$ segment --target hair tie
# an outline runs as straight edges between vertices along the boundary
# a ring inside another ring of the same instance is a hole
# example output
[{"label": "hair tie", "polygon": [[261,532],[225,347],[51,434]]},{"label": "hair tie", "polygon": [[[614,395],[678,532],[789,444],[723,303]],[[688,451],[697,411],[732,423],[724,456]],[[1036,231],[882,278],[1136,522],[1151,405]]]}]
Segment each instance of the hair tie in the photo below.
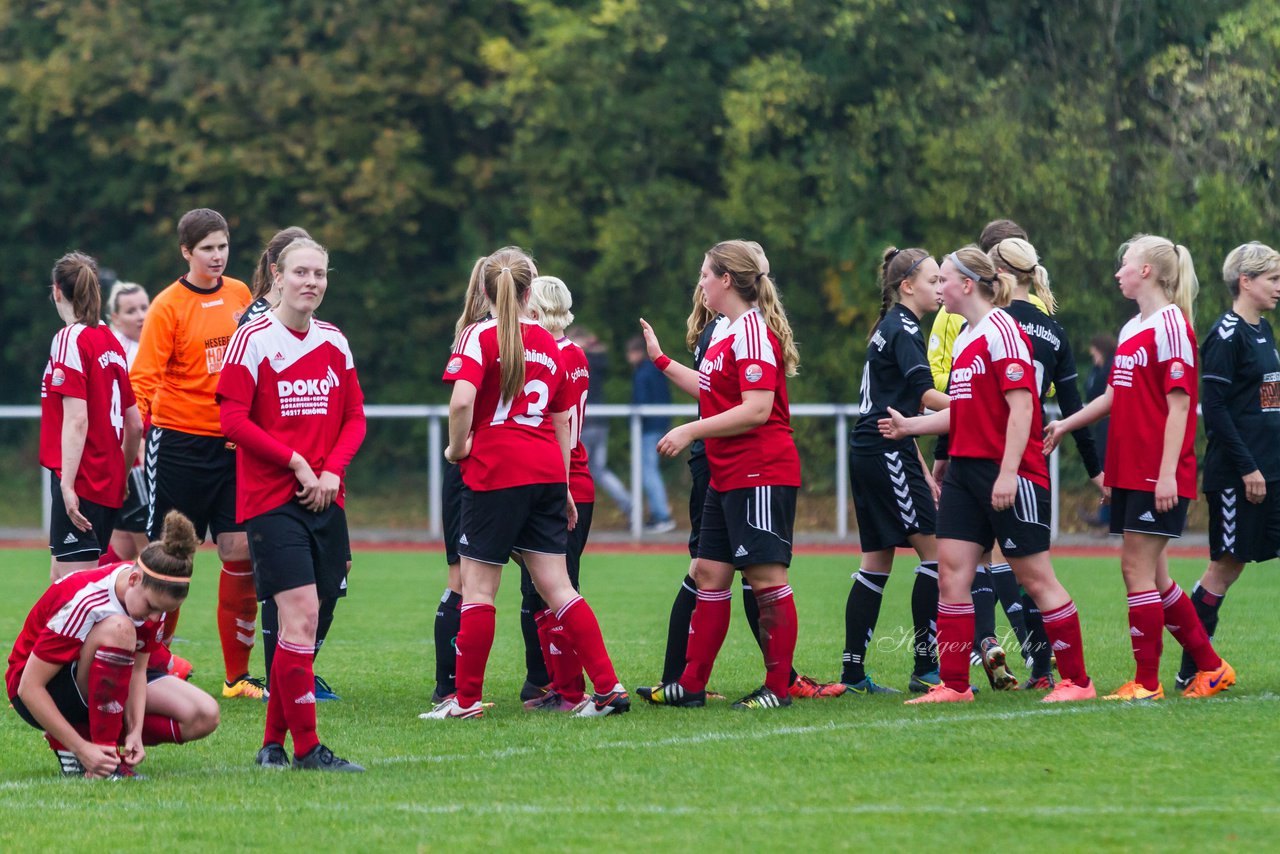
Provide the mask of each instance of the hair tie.
[{"label": "hair tie", "polygon": [[500,267],[500,272],[503,273],[510,273],[510,268],[506,266],[505,266],[501,268]]},{"label": "hair tie", "polygon": [[926,254],[912,264],[902,276],[902,281],[910,277],[910,276],[924,260],[931,258],[930,254]]},{"label": "hair tie", "polygon": [[955,253],[951,253],[945,257],[951,260],[956,267],[967,277],[975,281],[980,282],[989,281],[977,275],[965,265],[960,260]]},{"label": "hair tie", "polygon": [[190,576],[184,577],[173,576],[157,573],[145,564],[139,556],[135,564],[147,575],[159,581],[182,584],[188,584],[192,581]]}]

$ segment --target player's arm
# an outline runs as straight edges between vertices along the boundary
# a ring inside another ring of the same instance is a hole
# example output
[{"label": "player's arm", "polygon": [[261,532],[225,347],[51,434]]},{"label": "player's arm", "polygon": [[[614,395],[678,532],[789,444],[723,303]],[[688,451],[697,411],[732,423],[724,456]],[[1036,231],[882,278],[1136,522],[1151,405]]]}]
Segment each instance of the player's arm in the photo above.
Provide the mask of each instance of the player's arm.
[{"label": "player's arm", "polygon": [[[570,457],[574,444],[574,440],[571,419],[571,411],[552,412],[552,417],[557,441],[560,447],[565,468],[566,487],[568,483],[570,466]],[[571,492],[567,488],[566,493],[567,498],[566,509],[568,520],[568,529],[572,530],[577,526],[578,514]]]},{"label": "player's arm", "polygon": [[880,419],[877,426],[881,435],[888,439],[895,440],[916,436],[929,435],[943,435],[949,433],[950,423],[950,412],[946,409],[919,416],[908,417],[889,406],[888,411],[889,417]]},{"label": "player's arm", "polygon": [[18,688],[18,696],[31,714],[50,736],[68,747],[81,762],[90,776],[105,777],[117,769],[120,760],[114,746],[96,745],[80,736],[76,729],[61,714],[47,688],[48,684],[63,666],[43,660],[33,654],[28,657]]},{"label": "player's arm", "polygon": [[129,373],[140,414],[145,422],[150,420],[153,403],[174,352],[175,322],[168,300],[157,299],[152,305],[146,316],[140,338],[138,350]]},{"label": "player's arm", "polygon": [[1092,424],[1107,416],[1111,412],[1113,397],[1113,388],[1109,383],[1104,392],[1092,401],[1068,417],[1051,422],[1045,428],[1044,451],[1046,455],[1052,452],[1067,434]]},{"label": "player's arm", "polygon": [[999,511],[1012,507],[1018,489],[1017,472],[1028,443],[1034,408],[1038,403],[1031,391],[1024,388],[1015,388],[1005,391],[1005,398],[1010,410],[1006,426],[1005,445],[999,473],[993,487],[991,500],[993,509]]},{"label": "player's arm", "polygon": [[454,380],[449,407],[449,442],[444,454],[448,461],[456,463],[470,454],[471,448],[471,435],[477,389],[469,380]]},{"label": "player's arm", "polygon": [[1251,503],[1259,503],[1265,499],[1266,490],[1265,481],[1255,459],[1242,438],[1228,406],[1227,397],[1231,377],[1235,376],[1237,361],[1233,338],[1223,342],[1210,335],[1202,350],[1203,359],[1200,402],[1206,430],[1224,449],[1231,465],[1244,482],[1246,497]]},{"label": "player's arm", "polygon": [[68,516],[77,529],[90,532],[92,525],[79,510],[79,499],[75,491],[75,483],[81,463],[87,435],[88,425],[87,403],[85,399],[62,395],[63,419],[61,442],[61,494]]},{"label": "player's arm", "polygon": [[1166,395],[1168,413],[1165,425],[1159,471],[1155,492],[1156,511],[1160,513],[1169,512],[1176,504],[1178,499],[1176,473],[1184,439],[1188,425],[1188,418],[1190,410],[1190,395],[1182,389],[1173,388]]},{"label": "player's arm", "polygon": [[668,379],[684,392],[695,398],[699,397],[699,375],[697,371],[688,367],[665,356],[656,336],[651,327],[644,319],[639,319],[646,343],[646,350],[649,357]]},{"label": "player's arm", "polygon": [[710,417],[683,424],[669,431],[659,442],[657,448],[661,454],[671,457],[677,456],[695,440],[740,435],[767,422],[773,407],[775,392],[768,389],[742,391],[742,402],[726,411]]},{"label": "player's arm", "polygon": [[129,694],[125,704],[124,721],[125,735],[123,745],[122,758],[131,766],[136,766],[145,759],[145,751],[142,739],[142,730],[145,713],[147,686],[147,671],[149,656],[145,652],[136,655],[130,679]]}]

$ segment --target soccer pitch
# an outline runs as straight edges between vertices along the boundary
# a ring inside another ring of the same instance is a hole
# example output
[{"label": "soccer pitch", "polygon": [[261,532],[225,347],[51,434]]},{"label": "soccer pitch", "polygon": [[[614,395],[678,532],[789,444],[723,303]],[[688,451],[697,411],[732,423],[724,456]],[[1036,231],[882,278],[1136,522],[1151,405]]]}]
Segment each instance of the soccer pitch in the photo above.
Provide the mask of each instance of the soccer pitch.
[{"label": "soccer pitch", "polygon": [[[524,669],[518,626],[518,575],[509,568],[498,602],[498,633],[486,680],[486,699],[497,704],[481,721],[423,721],[434,675],[432,620],[445,575],[440,553],[357,550],[351,584],[316,668],[344,699],[318,706],[321,740],[370,771],[352,776],[262,771],[252,763],[261,740],[264,704],[246,700],[222,701],[222,727],[205,742],[149,748],[144,781],[113,783],[61,779],[45,742],[10,710],[0,724],[0,850],[99,850],[118,847],[177,850],[474,850],[521,846],[557,849],[924,849],[929,848],[1067,850],[1266,849],[1280,820],[1278,593],[1274,565],[1251,567],[1226,599],[1217,647],[1240,673],[1236,688],[1209,700],[1184,700],[1172,691],[1179,647],[1166,633],[1162,676],[1169,700],[1144,707],[1098,702],[1044,706],[1040,694],[992,693],[984,688],[973,704],[908,709],[898,697],[840,697],[767,712],[732,712],[725,701],[690,710],[647,707],[635,696],[631,715],[592,720],[523,712],[517,696]],[[688,561],[679,554],[619,553],[588,549],[583,566],[584,591],[596,612],[620,676],[629,689],[659,677],[670,602]],[[1057,558],[1055,566],[1080,608],[1089,667],[1102,693],[1131,678],[1133,669],[1118,558]],[[801,555],[791,573],[801,620],[796,668],[825,681],[839,675],[844,605],[855,556]],[[196,684],[216,693],[222,674],[215,622],[216,560],[202,549],[174,651],[194,661]],[[911,664],[909,646],[897,642],[909,621],[910,560],[903,556],[889,584],[869,668],[881,683],[904,689]],[[6,651],[47,580],[47,552],[6,549],[0,588],[0,635]],[[761,684],[762,666],[735,593],[734,621],[710,686],[734,699]],[[1173,575],[1189,591],[1205,564],[1201,558],[1172,560]]]}]

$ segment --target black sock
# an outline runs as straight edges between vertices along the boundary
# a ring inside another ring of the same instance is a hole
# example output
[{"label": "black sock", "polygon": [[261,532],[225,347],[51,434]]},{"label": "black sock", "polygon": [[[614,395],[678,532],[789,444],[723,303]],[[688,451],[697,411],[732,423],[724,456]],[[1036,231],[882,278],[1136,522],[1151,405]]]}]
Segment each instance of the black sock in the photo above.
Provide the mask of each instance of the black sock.
[{"label": "black sock", "polygon": [[662,679],[662,684],[669,684],[679,679],[685,667],[689,631],[692,613],[696,605],[697,589],[696,584],[690,576],[686,576],[673,603],[670,615]]},{"label": "black sock", "polygon": [[548,684],[551,680],[538,636],[535,615],[546,608],[544,600],[536,592],[523,594],[520,613],[520,623],[525,655],[526,679],[529,683],[540,687]]},{"label": "black sock", "polygon": [[982,641],[995,636],[995,596],[990,574],[985,566],[978,566],[971,589],[975,618],[974,653],[979,652]]},{"label": "black sock", "polygon": [[1019,585],[1009,563],[990,565],[989,570],[993,589],[1007,618],[1019,648],[1026,649],[1028,637]]},{"label": "black sock", "polygon": [[318,655],[332,625],[338,599],[321,599],[319,603],[319,609],[313,659]]},{"label": "black sock", "polygon": [[[1219,596],[1208,591],[1197,582],[1190,597],[1196,612],[1210,639],[1214,637],[1219,619],[1219,610],[1226,594]],[[1188,678],[1193,677],[1197,669],[1193,658],[1184,650],[1182,654],[1182,660],[1178,676]]]},{"label": "black sock", "polygon": [[1041,612],[1032,598],[1024,592],[1021,597],[1023,606],[1024,623],[1027,631],[1027,641],[1023,648],[1023,656],[1031,658],[1030,675],[1033,680],[1052,675],[1052,650],[1050,641],[1045,630]]},{"label": "black sock", "polygon": [[278,641],[279,625],[278,607],[273,598],[259,602],[260,620],[265,671],[264,684],[266,684],[269,691],[271,670]]},{"label": "black sock", "polygon": [[[765,640],[760,631],[760,617],[758,604],[754,591],[745,577],[742,581],[743,604],[744,610],[750,629],[762,652],[765,652]],[[794,667],[790,671],[789,684],[793,685],[798,677]]]},{"label": "black sock", "polygon": [[846,602],[845,619],[846,636],[841,681],[847,684],[855,684],[865,679],[865,655],[877,622],[882,603],[884,587],[889,577],[889,573],[873,573],[861,568],[853,577],[853,582]]},{"label": "black sock", "polygon": [[926,561],[916,567],[914,583],[911,596],[911,607],[913,623],[913,641],[914,675],[922,676],[938,669],[936,638],[936,624],[939,597],[936,561]]},{"label": "black sock", "polygon": [[437,610],[434,625],[434,630],[436,665],[436,693],[440,695],[456,693],[456,639],[460,626],[461,594],[446,588]]}]

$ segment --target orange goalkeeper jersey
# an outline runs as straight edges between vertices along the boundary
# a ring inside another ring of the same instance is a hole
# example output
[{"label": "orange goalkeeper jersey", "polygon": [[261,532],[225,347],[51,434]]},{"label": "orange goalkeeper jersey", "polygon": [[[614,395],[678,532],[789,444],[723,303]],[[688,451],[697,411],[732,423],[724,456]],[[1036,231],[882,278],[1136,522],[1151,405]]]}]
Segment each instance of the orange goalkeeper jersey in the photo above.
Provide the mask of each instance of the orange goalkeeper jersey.
[{"label": "orange goalkeeper jersey", "polygon": [[213,290],[199,290],[181,278],[161,292],[152,302],[143,327],[136,358],[129,372],[141,415],[156,426],[197,435],[222,436],[215,394],[226,346],[237,327],[239,317],[251,302],[249,289],[242,281],[223,276]]}]

